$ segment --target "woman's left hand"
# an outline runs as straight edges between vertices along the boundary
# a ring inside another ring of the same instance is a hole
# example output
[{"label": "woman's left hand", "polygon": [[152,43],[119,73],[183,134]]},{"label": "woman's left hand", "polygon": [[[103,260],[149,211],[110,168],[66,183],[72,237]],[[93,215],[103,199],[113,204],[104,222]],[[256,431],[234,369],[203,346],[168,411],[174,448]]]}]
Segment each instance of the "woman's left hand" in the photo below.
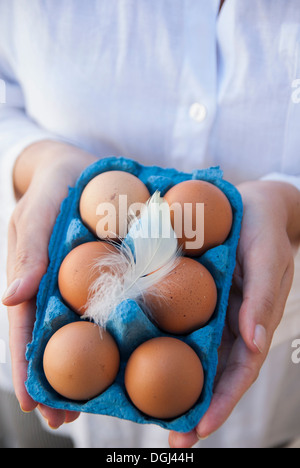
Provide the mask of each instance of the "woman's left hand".
[{"label": "woman's left hand", "polygon": [[269,351],[274,333],[282,319],[287,299],[292,285],[294,272],[294,256],[298,248],[300,239],[300,191],[287,183],[264,181],[242,183],[238,188],[242,196],[244,205],[244,215],[240,240],[237,255],[237,261],[229,303],[226,324],[219,353],[219,363],[213,396],[210,407],[196,428],[188,434],[171,432],[169,438],[170,446],[181,448],[193,446],[198,440],[206,438],[222,426],[242,397],[257,379]]}]

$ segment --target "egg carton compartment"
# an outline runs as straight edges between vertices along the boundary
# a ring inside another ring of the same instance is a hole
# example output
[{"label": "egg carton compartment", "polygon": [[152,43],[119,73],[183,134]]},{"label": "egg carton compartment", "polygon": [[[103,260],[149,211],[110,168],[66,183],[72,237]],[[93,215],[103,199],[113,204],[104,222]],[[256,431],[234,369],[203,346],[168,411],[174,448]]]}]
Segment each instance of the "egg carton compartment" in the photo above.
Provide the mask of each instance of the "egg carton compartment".
[{"label": "egg carton compartment", "polygon": [[[74,188],[70,188],[68,197],[64,200],[49,245],[49,267],[41,282],[38,294],[36,319],[31,343],[27,346],[28,374],[26,385],[28,392],[34,400],[53,408],[96,414],[108,415],[144,424],[156,424],[166,429],[181,432],[188,432],[195,427],[210,405],[218,362],[218,349],[220,345],[224,327],[229,295],[236,261],[236,251],[239,239],[243,212],[242,198],[236,188],[224,180],[222,171],[218,167],[195,171],[189,174],[170,169],[143,166],[132,160],[120,157],[112,157],[98,161],[84,171]],[[161,420],[150,417],[142,413],[132,404],[127,395],[124,383],[124,374],[127,361],[132,352],[145,341],[160,336],[174,336],[158,329],[147,316],[136,301],[123,301],[111,315],[107,324],[107,329],[113,336],[119,348],[121,359],[120,369],[115,382],[101,395],[87,402],[75,402],[62,397],[51,388],[46,379],[43,369],[43,356],[46,345],[53,334],[64,325],[81,319],[63,303],[58,287],[58,273],[62,262],[69,252],[80,244],[97,240],[80,220],[79,203],[81,195],[88,182],[101,173],[114,170],[122,170],[138,177],[148,188],[151,194],[158,190],[162,196],[173,186],[186,180],[203,180],[214,184],[223,191],[231,203],[233,214],[233,224],[231,232],[225,243],[208,251],[197,260],[209,270],[217,284],[218,298],[217,307],[210,321],[202,328],[188,335],[176,337],[187,343],[196,351],[203,365],[205,379],[202,393],[197,403],[186,414],[171,420]]]}]

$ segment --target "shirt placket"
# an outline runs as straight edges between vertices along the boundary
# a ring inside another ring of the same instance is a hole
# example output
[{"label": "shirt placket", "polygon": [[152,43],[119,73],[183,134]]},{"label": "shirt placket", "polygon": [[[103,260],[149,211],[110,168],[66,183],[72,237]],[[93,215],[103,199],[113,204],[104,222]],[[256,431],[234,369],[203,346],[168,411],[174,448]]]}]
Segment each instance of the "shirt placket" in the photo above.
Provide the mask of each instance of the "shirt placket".
[{"label": "shirt placket", "polygon": [[205,167],[211,163],[213,159],[208,150],[209,138],[216,113],[217,97],[217,60],[216,27],[219,4],[219,0],[213,2],[201,1],[193,3],[187,2],[185,13],[185,27],[183,32],[184,52],[179,89],[177,110],[174,117],[174,122],[171,155],[176,167],[187,170]]}]

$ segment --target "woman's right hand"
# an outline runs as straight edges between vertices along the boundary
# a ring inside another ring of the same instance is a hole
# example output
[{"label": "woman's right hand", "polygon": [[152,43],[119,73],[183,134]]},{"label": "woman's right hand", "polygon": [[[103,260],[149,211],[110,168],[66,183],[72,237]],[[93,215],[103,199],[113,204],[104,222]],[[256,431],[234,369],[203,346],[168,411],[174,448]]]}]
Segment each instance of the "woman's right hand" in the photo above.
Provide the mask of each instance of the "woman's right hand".
[{"label": "woman's right hand", "polygon": [[27,376],[27,363],[25,356],[27,344],[31,341],[36,309],[35,300],[40,282],[48,267],[48,246],[52,231],[63,200],[68,195],[68,187],[74,185],[81,172],[89,165],[96,161],[96,157],[70,145],[58,142],[44,141],[34,144],[25,150],[16,162],[14,173],[14,183],[16,195],[19,200],[14,211],[9,224],[7,270],[8,288],[2,299],[4,305],[8,306],[8,312],[10,332],[10,345],[13,380],[16,395],[22,410],[26,412],[32,412],[37,406],[41,413],[47,420],[50,427],[57,428],[65,422],[70,422],[78,418],[78,413],[72,413],[60,410],[51,409],[43,405],[38,405],[27,393],[25,383]]}]

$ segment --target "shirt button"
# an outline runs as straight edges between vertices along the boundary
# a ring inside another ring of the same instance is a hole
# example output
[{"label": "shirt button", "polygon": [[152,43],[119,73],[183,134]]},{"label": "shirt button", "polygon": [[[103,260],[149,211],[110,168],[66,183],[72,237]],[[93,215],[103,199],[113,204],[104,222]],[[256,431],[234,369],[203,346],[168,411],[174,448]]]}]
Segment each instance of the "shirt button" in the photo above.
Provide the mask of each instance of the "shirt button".
[{"label": "shirt button", "polygon": [[189,114],[190,116],[195,122],[200,123],[204,122],[207,116],[207,110],[205,106],[203,104],[199,103],[194,103],[190,108]]}]

